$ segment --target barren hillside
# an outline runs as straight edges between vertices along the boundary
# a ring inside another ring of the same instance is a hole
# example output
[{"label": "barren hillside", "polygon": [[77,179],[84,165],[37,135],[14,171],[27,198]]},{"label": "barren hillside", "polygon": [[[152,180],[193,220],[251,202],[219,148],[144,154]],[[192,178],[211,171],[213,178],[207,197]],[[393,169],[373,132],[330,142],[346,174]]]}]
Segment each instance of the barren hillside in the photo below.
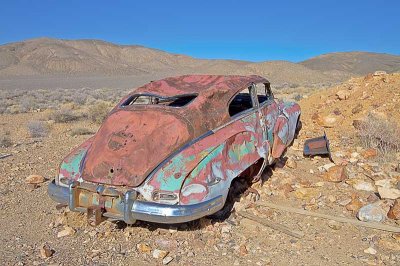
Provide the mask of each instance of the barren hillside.
[{"label": "barren hillside", "polygon": [[[83,76],[85,85],[89,81],[91,87],[101,87],[106,76],[107,80],[107,86],[127,88],[125,84],[134,83],[138,79],[147,81],[154,78],[192,73],[223,74],[256,74],[267,77],[275,86],[325,86],[345,80],[352,76],[363,75],[376,70],[384,70],[392,72],[400,69],[400,57],[385,54],[363,53],[337,53],[324,55],[299,63],[294,63],[286,61],[267,61],[258,63],[233,60],[218,60],[198,59],[188,56],[168,53],[163,51],[134,45],[119,45],[97,40],[67,40],[40,38],[0,46],[0,89],[9,88],[52,87],[68,87],[71,83],[80,83]],[[33,83],[25,81],[35,79]],[[97,83],[95,77],[99,79]]]},{"label": "barren hillside", "polygon": [[331,53],[322,55],[300,62],[300,64],[310,69],[326,72],[335,71],[344,75],[365,75],[380,69],[389,73],[400,71],[400,56],[387,54],[364,52],[341,52],[339,53]]}]

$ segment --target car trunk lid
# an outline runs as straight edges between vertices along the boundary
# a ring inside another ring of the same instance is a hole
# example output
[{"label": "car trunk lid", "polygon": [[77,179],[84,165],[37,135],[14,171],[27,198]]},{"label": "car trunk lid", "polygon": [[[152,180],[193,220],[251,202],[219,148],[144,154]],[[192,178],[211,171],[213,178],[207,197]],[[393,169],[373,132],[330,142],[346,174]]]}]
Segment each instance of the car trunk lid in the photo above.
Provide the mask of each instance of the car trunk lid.
[{"label": "car trunk lid", "polygon": [[193,137],[193,129],[189,122],[176,112],[170,111],[164,108],[148,108],[140,110],[127,110],[121,109],[113,112],[103,123],[101,127],[95,136],[92,144],[88,151],[83,164],[82,178],[87,181],[113,185],[124,185],[134,187],[139,186],[146,178],[149,173],[170,154],[181,146]]}]

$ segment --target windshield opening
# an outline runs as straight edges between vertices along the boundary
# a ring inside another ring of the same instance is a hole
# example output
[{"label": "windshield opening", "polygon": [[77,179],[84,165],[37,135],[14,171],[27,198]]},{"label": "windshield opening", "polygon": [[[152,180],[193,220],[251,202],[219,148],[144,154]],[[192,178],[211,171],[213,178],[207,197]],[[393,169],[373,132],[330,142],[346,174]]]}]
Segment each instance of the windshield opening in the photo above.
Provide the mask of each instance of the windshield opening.
[{"label": "windshield opening", "polygon": [[134,95],[130,97],[121,105],[122,107],[136,105],[161,105],[175,107],[181,107],[185,106],[194,100],[197,96],[198,95],[192,94],[190,95],[180,95],[169,97],[164,97],[156,95]]}]

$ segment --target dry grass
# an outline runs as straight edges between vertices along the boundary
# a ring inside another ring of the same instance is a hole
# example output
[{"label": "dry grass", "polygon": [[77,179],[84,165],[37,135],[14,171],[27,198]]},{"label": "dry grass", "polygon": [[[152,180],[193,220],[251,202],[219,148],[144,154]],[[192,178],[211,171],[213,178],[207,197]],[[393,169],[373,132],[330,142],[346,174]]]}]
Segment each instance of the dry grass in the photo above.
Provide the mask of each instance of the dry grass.
[{"label": "dry grass", "polygon": [[86,128],[75,128],[73,129],[72,129],[70,134],[72,135],[70,136],[88,135],[90,135],[94,134],[94,132]]},{"label": "dry grass", "polygon": [[111,109],[109,104],[107,102],[101,101],[99,101],[90,105],[88,112],[88,118],[92,121],[96,123],[101,124]]},{"label": "dry grass", "polygon": [[373,114],[369,114],[365,120],[365,121],[361,123],[358,130],[358,134],[360,139],[363,146],[367,148],[375,148],[385,157],[390,154],[400,151],[400,129],[398,125],[393,121],[391,121]]},{"label": "dry grass", "polygon": [[12,146],[12,141],[10,137],[10,132],[8,131],[1,133],[0,138],[0,147],[6,148]]},{"label": "dry grass", "polygon": [[79,120],[80,116],[76,114],[71,110],[70,109],[62,108],[64,109],[57,110],[50,114],[49,119],[53,120],[57,123],[65,123]]},{"label": "dry grass", "polygon": [[36,138],[42,137],[46,137],[48,133],[48,129],[46,125],[43,121],[30,121],[27,125],[28,131],[31,137]]}]

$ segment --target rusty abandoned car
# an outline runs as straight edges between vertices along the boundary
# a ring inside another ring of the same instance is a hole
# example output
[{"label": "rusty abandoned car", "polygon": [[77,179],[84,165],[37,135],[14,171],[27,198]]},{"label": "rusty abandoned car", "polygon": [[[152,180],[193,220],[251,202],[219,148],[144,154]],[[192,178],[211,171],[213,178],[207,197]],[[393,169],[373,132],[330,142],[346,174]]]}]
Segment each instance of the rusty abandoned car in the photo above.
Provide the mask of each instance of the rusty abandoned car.
[{"label": "rusty abandoned car", "polygon": [[53,201],[68,205],[72,211],[87,212],[92,218],[101,219],[121,220],[131,225],[137,220],[161,223],[178,223],[190,221],[213,214],[221,210],[224,206],[232,181],[250,170],[257,176],[261,174],[265,167],[281,157],[292,142],[299,128],[300,108],[297,103],[279,101],[274,98],[269,81],[259,76],[186,75],[155,81],[138,88],[121,100],[109,114],[96,134],[71,152],[61,163],[58,177],[49,185],[48,192]]}]

